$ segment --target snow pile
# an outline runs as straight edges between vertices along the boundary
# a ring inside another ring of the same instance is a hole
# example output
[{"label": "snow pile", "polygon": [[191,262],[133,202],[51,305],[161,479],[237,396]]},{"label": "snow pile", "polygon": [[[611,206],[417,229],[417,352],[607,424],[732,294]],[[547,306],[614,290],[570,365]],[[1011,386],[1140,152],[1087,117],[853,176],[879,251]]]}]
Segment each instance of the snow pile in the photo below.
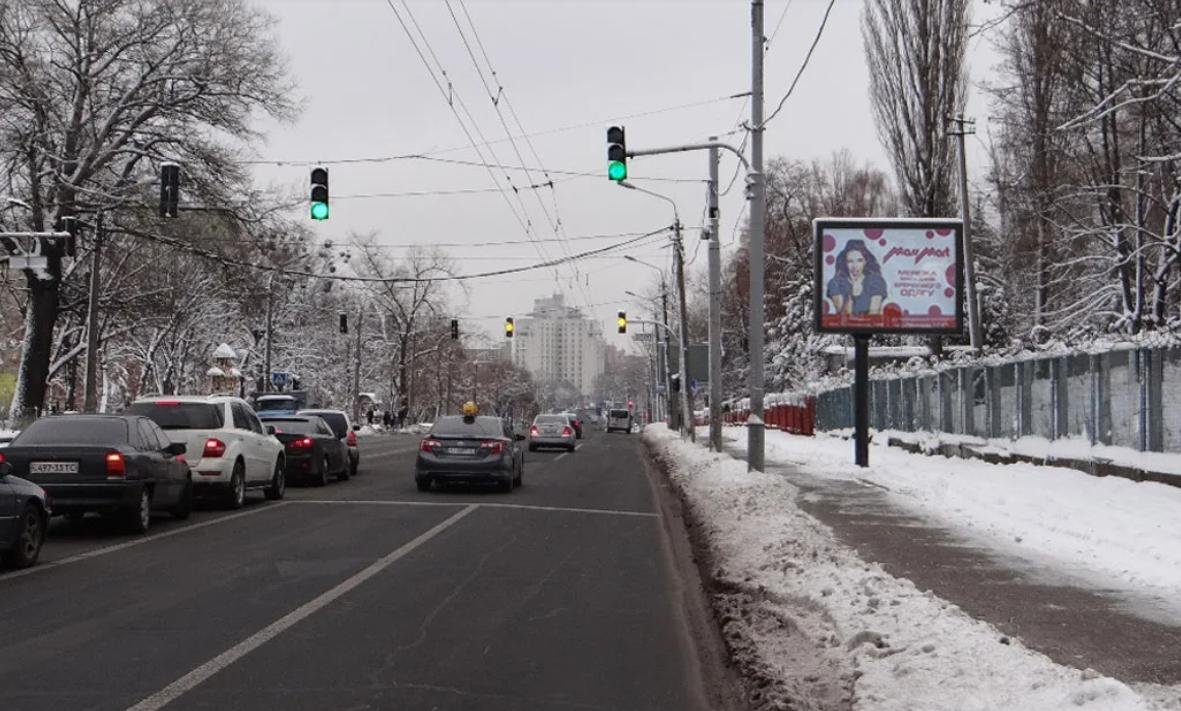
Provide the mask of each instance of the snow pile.
[{"label": "snow pile", "polygon": [[[1143,592],[1171,600],[1181,588],[1181,488],[1150,482],[1139,483],[1119,477],[1095,477],[1072,469],[1028,464],[991,464],[983,461],[912,454],[883,444],[872,444],[868,470],[853,466],[853,444],[830,436],[805,437],[769,431],[766,436],[768,461],[782,461],[817,477],[860,479],[884,486],[895,501],[996,550],[1055,568],[1101,586]],[[725,436],[735,439],[745,433],[728,431]]]},{"label": "snow pile", "polygon": [[0,429],[0,447],[4,447],[16,437],[20,431]]},{"label": "snow pile", "polygon": [[384,429],[379,425],[372,425],[366,424],[361,426],[357,433],[357,437],[368,436],[372,436],[379,433]]},{"label": "snow pile", "polygon": [[662,426],[652,426],[644,434],[668,468],[696,523],[698,541],[708,549],[713,580],[722,591],[713,602],[736,663],[751,681],[750,703],[754,709],[851,707],[855,709],[905,711],[1020,709],[1024,711],[1152,709],[1152,705],[1119,681],[1055,664],[928,592],[918,590],[909,580],[895,578],[834,540],[831,531],[795,506],[796,489],[779,475],[747,472],[744,463],[682,441]]}]

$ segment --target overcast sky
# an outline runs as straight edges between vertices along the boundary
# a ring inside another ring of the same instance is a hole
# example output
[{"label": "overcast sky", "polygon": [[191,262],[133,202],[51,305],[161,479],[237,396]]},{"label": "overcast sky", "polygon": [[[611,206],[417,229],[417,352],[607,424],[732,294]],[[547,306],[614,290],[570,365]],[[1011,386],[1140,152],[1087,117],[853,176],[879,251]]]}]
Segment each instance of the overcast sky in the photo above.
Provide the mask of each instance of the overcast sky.
[{"label": "overcast sky", "polygon": [[[708,101],[750,91],[750,4],[742,0],[465,0],[473,25],[507,98],[498,106],[514,137],[519,134],[509,103],[533,143],[517,138],[515,151],[444,2],[409,0],[409,9],[438,61],[488,145],[482,159],[507,165],[541,166],[549,170],[555,188],[525,189],[531,182],[545,182],[544,174],[411,160],[330,164],[332,219],[314,226],[319,236],[344,243],[350,232],[376,232],[396,255],[400,244],[529,241],[516,216],[529,221],[534,238],[554,240],[553,218],[568,238],[648,232],[672,223],[672,208],[667,202],[615,186],[605,176],[605,128],[615,122],[626,126],[629,149],[698,141],[734,130],[750,109],[743,98]],[[255,0],[278,19],[276,31],[305,105],[296,124],[263,126],[268,140],[254,149],[257,158],[309,162],[415,154],[470,161],[480,159],[386,0]],[[888,171],[889,166],[878,141],[868,102],[868,79],[859,27],[862,0],[838,0],[819,45],[793,96],[766,131],[766,157],[821,158],[842,147]],[[500,338],[503,317],[527,313],[534,299],[560,291],[598,318],[614,343],[614,312],[622,308],[634,315],[642,310],[623,291],[648,291],[656,272],[616,257],[580,260],[576,265],[468,282],[468,293],[455,292],[458,316],[480,318],[463,326]],[[632,181],[676,200],[694,270],[705,267],[706,249],[697,250],[704,203],[705,153],[636,158],[628,162]],[[766,0],[766,33],[772,38],[765,63],[768,112],[777,104],[802,62],[827,6],[826,0]],[[610,237],[490,247],[448,248],[461,274],[521,266],[609,245],[624,238]],[[306,165],[259,166],[257,180],[304,191],[309,174]],[[744,200],[741,179],[722,201],[722,249],[730,248]],[[507,186],[506,171],[520,191],[425,196],[345,199],[349,195],[419,191],[488,190]],[[654,239],[612,255],[628,253],[663,267],[670,265],[669,249]],[[973,81],[983,79],[997,59],[983,42],[975,41],[970,59]],[[483,56],[458,0],[450,2],[488,79]],[[986,134],[987,106],[973,89],[969,107]],[[735,160],[723,157],[723,187],[735,171]],[[455,105],[476,142],[483,143],[457,101]],[[709,103],[641,116],[632,115],[699,102]],[[393,0],[404,21],[412,23],[401,0]],[[555,171],[590,172],[591,176],[563,175]],[[727,138],[738,145],[741,133]]]}]

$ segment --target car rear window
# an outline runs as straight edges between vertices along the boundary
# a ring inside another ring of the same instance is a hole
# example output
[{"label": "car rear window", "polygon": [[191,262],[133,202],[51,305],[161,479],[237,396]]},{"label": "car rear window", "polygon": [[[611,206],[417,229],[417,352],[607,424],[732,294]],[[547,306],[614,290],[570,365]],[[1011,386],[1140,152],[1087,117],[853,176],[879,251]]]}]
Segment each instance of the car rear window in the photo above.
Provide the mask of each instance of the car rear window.
[{"label": "car rear window", "polygon": [[256,412],[275,411],[291,411],[296,409],[296,402],[294,398],[267,398],[258,400],[254,408]]},{"label": "car rear window", "polygon": [[440,436],[503,437],[503,425],[499,419],[492,417],[476,417],[472,422],[467,422],[461,417],[444,417],[437,421],[432,428],[430,434]]},{"label": "car rear window", "polygon": [[536,418],[535,422],[541,424],[567,424],[567,418],[562,415],[541,415]]},{"label": "car rear window", "polygon": [[613,418],[630,418],[630,413],[626,410],[611,410],[608,415]]},{"label": "car rear window", "polygon": [[219,429],[224,426],[224,411],[221,405],[210,403],[197,403],[159,401],[134,403],[125,410],[126,414],[142,415],[148,417],[164,430],[192,429],[197,430]]},{"label": "car rear window", "polygon": [[36,420],[18,435],[10,446],[54,444],[73,445],[111,445],[128,443],[128,428],[127,421],[119,418],[84,417],[51,417]]},{"label": "car rear window", "polygon": [[264,425],[269,425],[274,427],[277,433],[308,434],[318,434],[318,428],[316,422],[303,419],[264,418],[263,421]]},{"label": "car rear window", "polygon": [[342,438],[346,436],[348,431],[348,423],[346,418],[342,413],[314,411],[304,411],[303,414],[318,416],[326,422],[338,438]]}]

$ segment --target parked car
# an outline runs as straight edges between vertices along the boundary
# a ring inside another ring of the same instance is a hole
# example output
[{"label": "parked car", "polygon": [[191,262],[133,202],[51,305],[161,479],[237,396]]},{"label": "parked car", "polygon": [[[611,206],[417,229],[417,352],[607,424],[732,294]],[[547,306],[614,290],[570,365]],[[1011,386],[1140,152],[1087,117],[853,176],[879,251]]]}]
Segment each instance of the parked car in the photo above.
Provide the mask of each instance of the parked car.
[{"label": "parked car", "polygon": [[529,430],[529,450],[534,451],[543,447],[551,447],[564,448],[571,452],[575,449],[577,435],[573,424],[567,414],[550,414],[536,416]]},{"label": "parked car", "polygon": [[606,430],[608,433],[618,430],[626,433],[630,433],[632,429],[632,418],[629,409],[610,409],[607,414]]},{"label": "parked car", "polygon": [[51,512],[49,496],[43,488],[27,480],[12,475],[12,465],[6,461],[6,455],[0,451],[0,561],[12,568],[27,568],[36,563],[44,542],[48,526],[48,520]]},{"label": "parked car", "polygon": [[192,474],[184,456],[187,446],[182,442],[174,442],[149,418],[136,415],[63,415],[39,418],[22,431],[3,452],[13,474],[37,484],[48,493],[54,512],[77,520],[90,511],[120,516],[132,531],[143,533],[149,529],[152,511],[166,511],[181,519],[189,517],[193,496]]},{"label": "parked car", "polygon": [[338,438],[344,442],[348,449],[349,461],[349,476],[355,476],[358,472],[360,456],[356,433],[360,425],[353,425],[347,413],[341,410],[309,409],[299,411],[298,414],[320,417],[329,425]]},{"label": "parked car", "polygon": [[583,439],[583,420],[577,413],[571,412],[560,413],[565,415],[569,420],[572,427],[574,428],[576,439]]},{"label": "parked car", "polygon": [[284,445],[287,479],[309,481],[316,486],[326,486],[329,476],[335,476],[338,481],[348,480],[350,473],[348,448],[324,419],[316,416],[302,415],[263,415],[262,422],[274,430],[274,437]]},{"label": "parked car", "polygon": [[416,463],[415,474],[417,487],[421,491],[429,490],[433,482],[496,483],[502,492],[510,492],[522,483],[524,464],[524,455],[519,443],[525,439],[524,435],[515,435],[506,423],[497,417],[485,416],[444,416],[437,419],[430,431],[421,441]]},{"label": "parked car", "polygon": [[280,394],[270,394],[256,397],[253,409],[257,414],[296,414],[300,407],[300,403],[298,399],[292,395]]},{"label": "parked car", "polygon": [[142,399],[133,403],[125,412],[148,417],[161,427],[172,442],[187,444],[189,464],[194,473],[195,491],[199,494],[211,494],[221,499],[226,506],[236,509],[244,505],[247,490],[262,489],[269,500],[283,499],[286,489],[284,446],[269,433],[245,401],[234,397],[168,396]]}]

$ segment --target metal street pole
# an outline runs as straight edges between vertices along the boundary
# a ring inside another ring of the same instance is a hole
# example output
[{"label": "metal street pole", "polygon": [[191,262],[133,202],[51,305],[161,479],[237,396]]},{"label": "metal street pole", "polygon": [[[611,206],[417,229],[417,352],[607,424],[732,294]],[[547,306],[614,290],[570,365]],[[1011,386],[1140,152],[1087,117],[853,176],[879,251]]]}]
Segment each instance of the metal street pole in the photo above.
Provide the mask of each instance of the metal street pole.
[{"label": "metal street pole", "polygon": [[273,321],[273,271],[267,282],[266,336],[264,354],[265,363],[263,381],[263,393],[270,392],[272,388],[272,343]]},{"label": "metal street pole", "polygon": [[695,432],[693,411],[690,405],[689,394],[689,385],[687,377],[688,331],[687,311],[684,268],[684,252],[681,234],[681,225],[678,219],[675,225],[675,239],[674,253],[678,293],[680,322],[680,353],[679,374],[682,434],[688,434],[691,441],[695,441]]},{"label": "metal street pole", "polygon": [[661,334],[660,348],[658,352],[658,357],[660,361],[658,368],[663,375],[665,385],[664,398],[664,414],[668,419],[669,428],[679,429],[679,420],[677,413],[676,401],[672,397],[672,388],[671,365],[669,359],[669,344],[668,291],[664,271],[660,268],[626,254],[624,258],[635,263],[643,265],[657,271],[660,276],[662,315],[661,323],[665,327]]},{"label": "metal street pole", "polygon": [[[709,444],[715,452],[722,452],[721,399],[722,388],[721,377],[722,342],[721,317],[721,281],[718,188],[719,172],[719,152],[717,147],[710,147],[709,152],[709,182],[707,186],[709,238],[708,250],[709,310]],[[711,137],[710,141],[716,141],[718,137]]]},{"label": "metal street pole", "polygon": [[361,360],[362,338],[362,322],[363,312],[359,309],[356,324],[356,340],[354,356],[354,362],[355,366],[353,384],[353,417],[354,421],[360,420],[360,374]]},{"label": "metal street pole", "polygon": [[979,306],[977,298],[971,233],[970,206],[966,160],[966,148],[965,143],[966,135],[973,132],[969,127],[972,122],[961,114],[947,120],[957,124],[957,130],[950,131],[949,135],[958,137],[960,171],[961,216],[963,221],[963,236],[964,274],[966,286],[966,298],[968,305],[970,343],[972,350],[979,351],[982,347],[982,326],[980,321]]},{"label": "metal street pole", "polygon": [[749,383],[750,415],[747,423],[748,433],[748,466],[750,470],[762,471],[764,467],[765,432],[764,425],[764,239],[766,198],[763,170],[764,94],[763,88],[764,50],[764,0],[751,0],[752,47],[751,132],[751,197],[749,241],[750,320],[748,341],[749,347]]},{"label": "metal street pole", "polygon": [[90,278],[87,314],[87,348],[83,411],[88,412],[97,412],[97,368],[99,317],[100,267],[104,235],[104,212],[98,211],[94,228],[94,238],[93,259]]}]

